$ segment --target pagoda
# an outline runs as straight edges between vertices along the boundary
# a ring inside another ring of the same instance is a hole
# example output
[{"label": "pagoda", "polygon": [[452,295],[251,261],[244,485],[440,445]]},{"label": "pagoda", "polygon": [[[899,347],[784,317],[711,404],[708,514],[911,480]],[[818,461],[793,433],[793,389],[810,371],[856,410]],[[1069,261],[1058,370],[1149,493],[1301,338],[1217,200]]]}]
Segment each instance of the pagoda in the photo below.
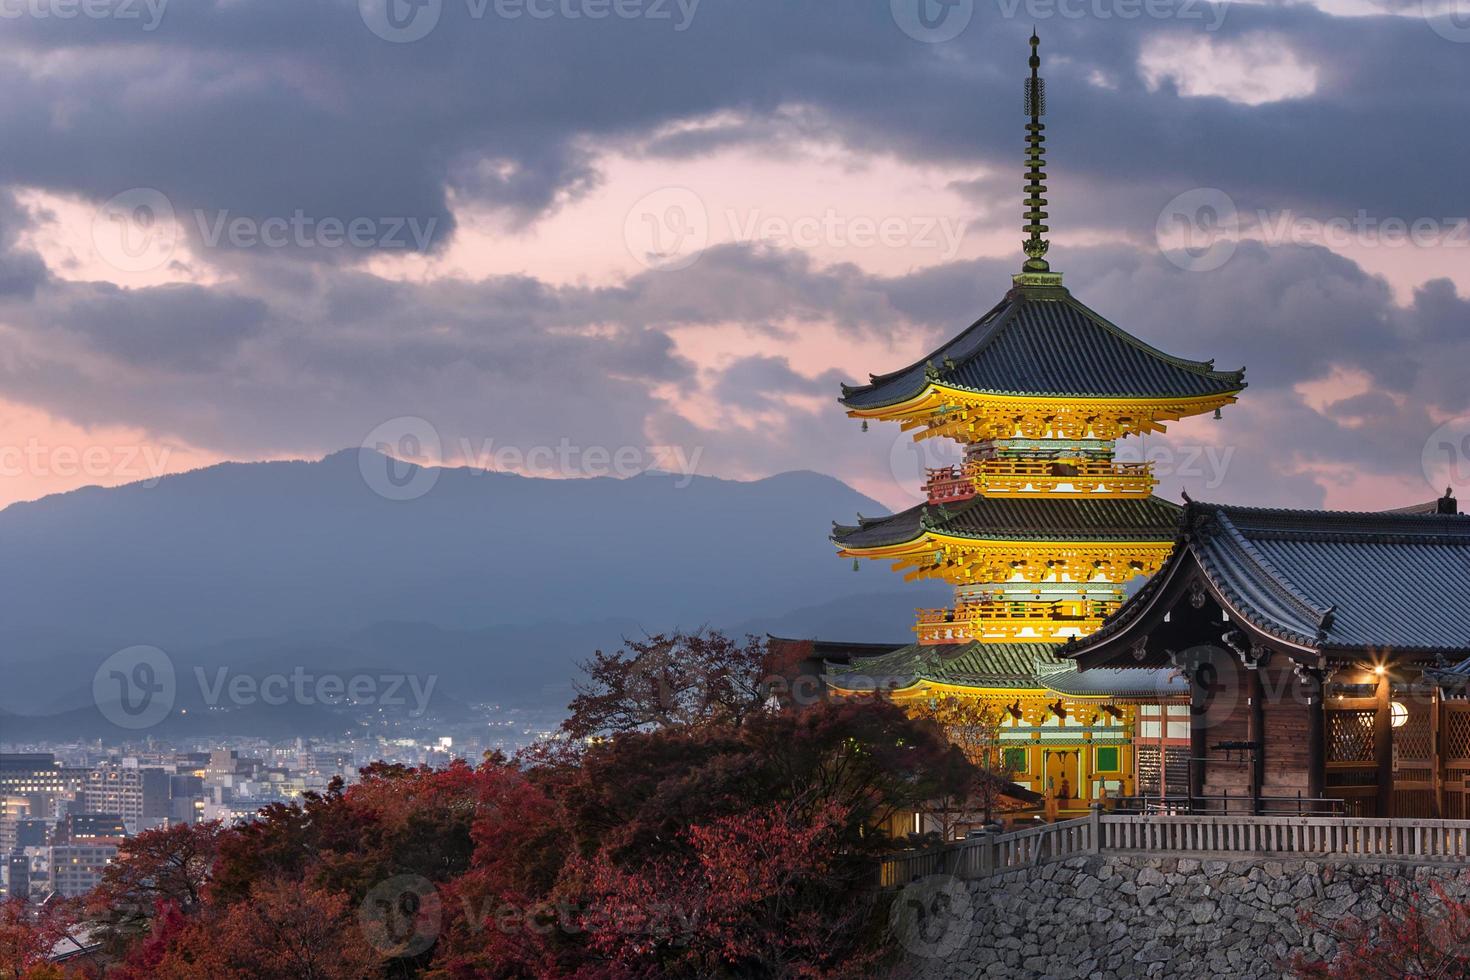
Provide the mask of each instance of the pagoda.
[{"label": "pagoda", "polygon": [[[1004,299],[972,325],[920,361],[856,387],[844,385],[840,401],[854,420],[896,422],[917,441],[948,438],[964,448],[961,464],[928,470],[924,503],[891,516],[834,526],[832,539],[845,558],[886,560],[909,580],[941,579],[955,587],[952,607],[918,610],[914,642],[890,652],[828,663],[827,683],[838,694],[883,688],[899,701],[953,694],[980,697],[1008,707],[1015,727],[1004,737],[1018,746],[1017,767],[1041,789],[1059,781],[1065,770],[1072,786],[1093,781],[1103,763],[1122,773],[1136,771],[1128,754],[1139,713],[1156,715],[1176,693],[1161,679],[1157,692],[1085,671],[1056,654],[1059,645],[1095,631],[1123,602],[1128,580],[1158,572],[1177,538],[1182,508],[1155,495],[1151,464],[1119,462],[1115,454],[1119,438],[1163,431],[1169,421],[1221,410],[1245,388],[1244,373],[1166,354],[1115,325],[1074,298],[1047,260],[1044,92],[1037,38],[1033,32],[1026,86],[1025,262]],[[1092,757],[1097,738],[1114,738],[1124,754]],[[1063,771],[1052,757],[1074,751]],[[1122,700],[1152,707],[1119,711]],[[1020,754],[1039,740],[1053,748]]]},{"label": "pagoda", "polygon": [[1243,371],[1216,371],[1212,362],[1191,361],[1165,354],[1119,328],[1074,298],[1047,262],[1044,92],[1037,38],[1033,33],[1026,91],[1026,261],[1003,300],[966,330],[919,362],[858,387],[844,386],[841,401],[855,420],[896,422],[916,440],[953,439],[964,447],[963,464],[928,471],[927,502],[897,515],[834,528],[833,538],[845,557],[889,560],[910,579],[941,579],[956,586],[953,608],[920,610],[915,628],[919,645],[1032,642],[1054,644],[1089,633],[1122,604],[1126,580],[1156,571],[1170,551],[1179,521],[1179,506],[1154,496],[1151,464],[1115,461],[1116,440],[1132,434],[1163,432],[1168,421],[1220,410],[1244,389]]}]

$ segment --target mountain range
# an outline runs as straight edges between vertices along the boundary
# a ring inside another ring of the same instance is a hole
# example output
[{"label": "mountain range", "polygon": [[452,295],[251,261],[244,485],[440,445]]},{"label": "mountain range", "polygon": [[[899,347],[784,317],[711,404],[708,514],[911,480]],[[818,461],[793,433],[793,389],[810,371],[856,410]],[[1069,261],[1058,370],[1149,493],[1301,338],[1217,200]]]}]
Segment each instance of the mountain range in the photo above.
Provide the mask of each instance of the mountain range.
[{"label": "mountain range", "polygon": [[[942,589],[902,585],[874,568],[855,575],[825,538],[833,520],[886,513],[884,507],[831,477],[796,471],[750,482],[650,473],[625,479],[542,479],[464,468],[419,469],[365,450],[349,450],[312,462],[228,463],[127,487],[91,487],[9,506],[0,520],[0,741],[96,718],[91,678],[109,653],[139,644],[165,649],[181,676],[309,671],[412,670],[437,675],[440,700],[556,707],[567,702],[578,662],[631,636],[680,628],[902,642],[916,604],[944,602]],[[383,492],[382,472],[396,473],[395,486],[428,487],[408,500]]]}]

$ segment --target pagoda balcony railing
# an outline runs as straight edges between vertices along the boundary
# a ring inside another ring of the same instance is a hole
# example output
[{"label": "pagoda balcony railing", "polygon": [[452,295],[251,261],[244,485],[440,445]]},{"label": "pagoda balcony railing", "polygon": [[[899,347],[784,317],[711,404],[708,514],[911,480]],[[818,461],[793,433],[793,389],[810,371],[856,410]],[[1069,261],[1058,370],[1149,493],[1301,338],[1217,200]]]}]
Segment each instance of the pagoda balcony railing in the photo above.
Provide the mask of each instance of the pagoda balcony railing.
[{"label": "pagoda balcony railing", "polygon": [[992,459],[971,461],[963,465],[928,469],[925,488],[930,503],[965,500],[980,494],[991,495],[1058,492],[1095,493],[1101,490],[1109,495],[1128,496],[1147,496],[1157,484],[1148,463],[1121,463],[1105,460],[1070,459],[1058,460],[997,457]]},{"label": "pagoda balcony railing", "polygon": [[970,642],[975,640],[1000,642],[1021,639],[1056,640],[1092,632],[1122,603],[1114,601],[1012,602],[987,601],[962,604],[953,608],[919,609],[915,629],[920,644],[940,644]]}]

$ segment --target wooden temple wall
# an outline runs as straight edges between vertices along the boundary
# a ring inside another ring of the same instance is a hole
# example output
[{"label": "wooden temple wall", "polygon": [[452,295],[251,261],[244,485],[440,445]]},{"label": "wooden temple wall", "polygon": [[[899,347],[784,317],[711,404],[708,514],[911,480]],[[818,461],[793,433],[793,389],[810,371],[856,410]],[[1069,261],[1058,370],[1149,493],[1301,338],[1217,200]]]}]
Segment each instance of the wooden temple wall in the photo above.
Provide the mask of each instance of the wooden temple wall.
[{"label": "wooden temple wall", "polygon": [[1256,792],[1263,797],[1290,798],[1311,796],[1310,707],[1307,688],[1283,658],[1254,670],[1244,667],[1235,656],[1222,655],[1211,659],[1216,675],[1207,682],[1201,735],[1195,744],[1203,763],[1203,794],[1208,797],[1242,798],[1242,804]]}]

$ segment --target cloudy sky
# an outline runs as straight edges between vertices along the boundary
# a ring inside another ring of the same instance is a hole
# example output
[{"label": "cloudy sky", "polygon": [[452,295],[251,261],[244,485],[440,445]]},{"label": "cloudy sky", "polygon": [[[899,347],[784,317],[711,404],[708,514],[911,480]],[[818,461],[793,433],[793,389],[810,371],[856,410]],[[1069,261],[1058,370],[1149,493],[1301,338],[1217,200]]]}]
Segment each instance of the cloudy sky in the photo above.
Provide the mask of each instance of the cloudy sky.
[{"label": "cloudy sky", "polygon": [[1221,5],[1174,0],[0,0],[0,504],[93,483],[116,484],[229,459],[309,458],[366,443],[425,458],[576,477],[657,465],[746,480],[799,467],[834,474],[894,507],[911,503],[920,460],[889,426],[864,433],[835,404],[839,384],[908,364],[997,302],[1019,265],[1026,36],[1039,27],[1048,82],[1053,265],[1085,303],[1169,352],[1248,368],[1249,390],[1221,421],[1192,420],[1129,452],[1159,460],[1164,494],[1303,506],[1390,507],[1426,500],[1456,479],[1470,492],[1470,124],[1470,6],[1406,0]]}]

